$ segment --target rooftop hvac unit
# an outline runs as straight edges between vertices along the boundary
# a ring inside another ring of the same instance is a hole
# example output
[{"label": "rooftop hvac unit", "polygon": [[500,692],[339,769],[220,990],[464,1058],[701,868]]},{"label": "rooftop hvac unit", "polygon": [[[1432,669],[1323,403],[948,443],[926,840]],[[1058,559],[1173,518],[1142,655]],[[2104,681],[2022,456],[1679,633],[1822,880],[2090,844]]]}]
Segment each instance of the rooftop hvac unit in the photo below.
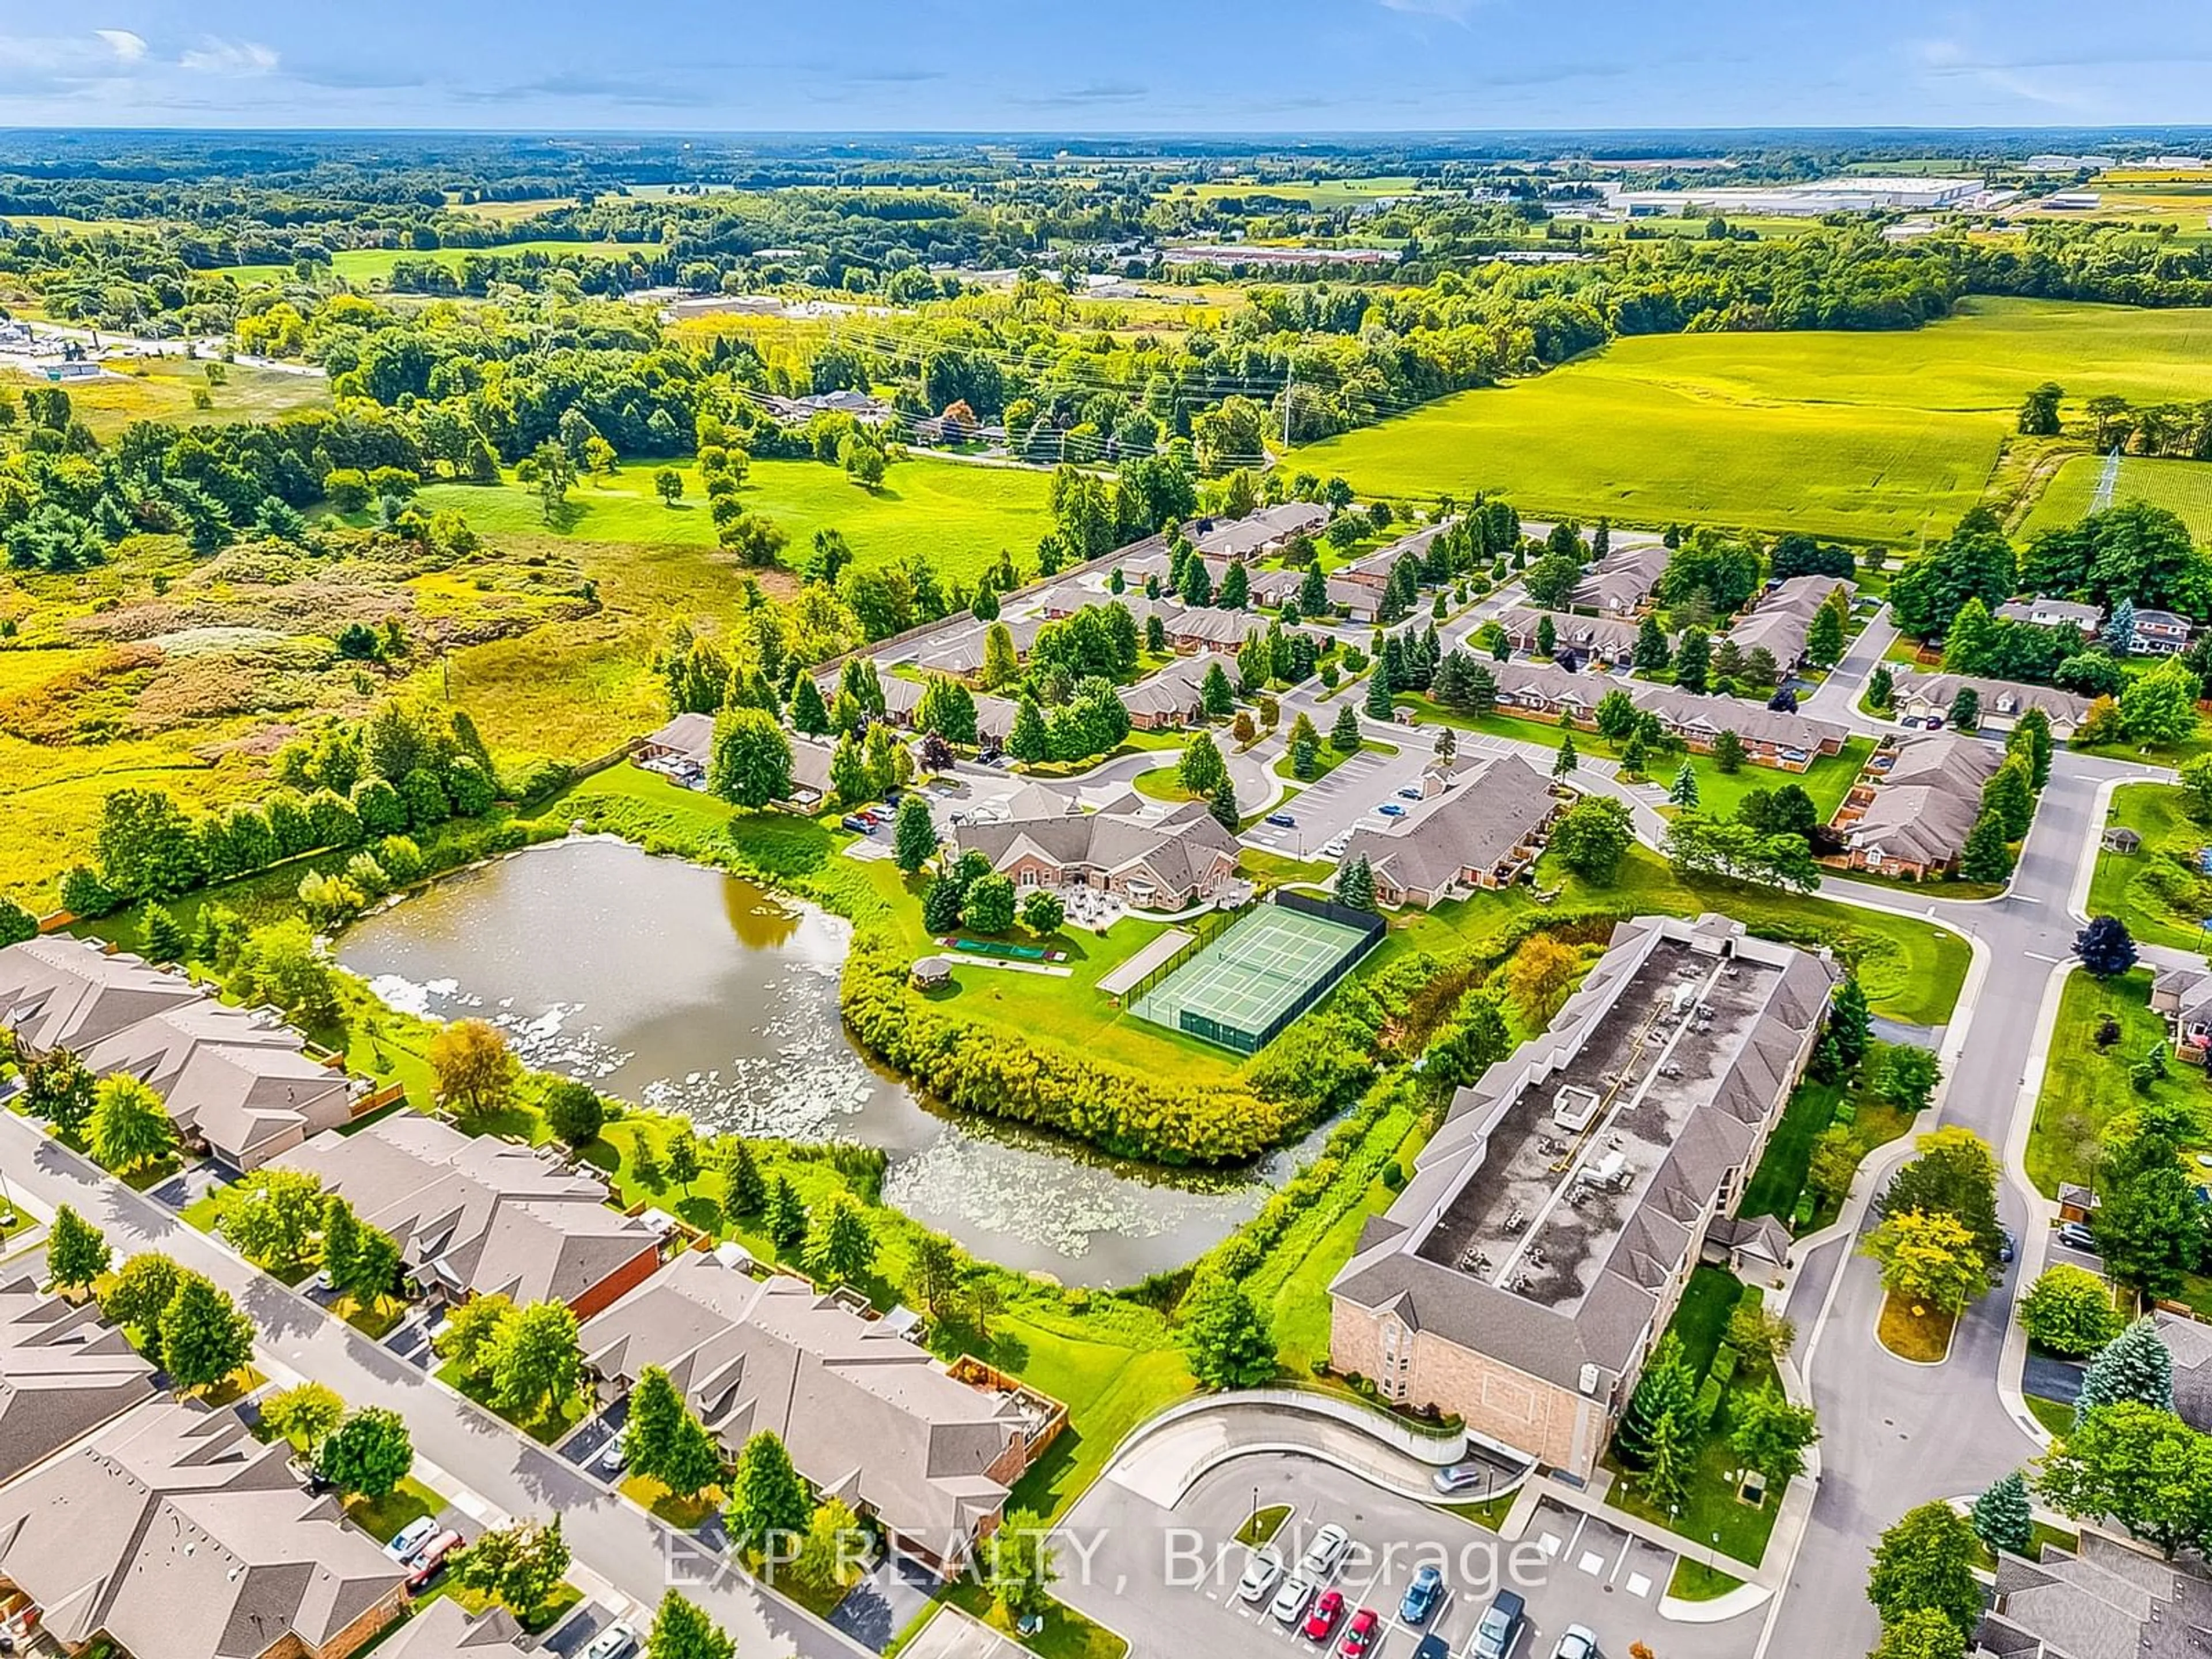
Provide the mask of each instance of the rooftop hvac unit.
[{"label": "rooftop hvac unit", "polygon": [[1586,1363],[1581,1368],[1579,1376],[1579,1389],[1583,1395],[1594,1396],[1599,1393],[1601,1379],[1601,1368],[1594,1364]]},{"label": "rooftop hvac unit", "polygon": [[1589,1127],[1599,1111],[1601,1103],[1599,1096],[1590,1090],[1571,1085],[1562,1087],[1556,1095],[1553,1116],[1555,1125],[1571,1134],[1577,1134]]}]

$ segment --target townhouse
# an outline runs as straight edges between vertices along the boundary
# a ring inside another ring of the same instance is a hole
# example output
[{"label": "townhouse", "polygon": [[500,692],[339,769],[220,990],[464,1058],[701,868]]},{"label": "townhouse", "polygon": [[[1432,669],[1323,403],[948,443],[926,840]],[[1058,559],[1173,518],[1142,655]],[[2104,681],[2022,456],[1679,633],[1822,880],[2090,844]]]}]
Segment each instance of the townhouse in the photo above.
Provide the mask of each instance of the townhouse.
[{"label": "townhouse", "polygon": [[609,1208],[607,1188],[596,1175],[565,1166],[550,1150],[463,1133],[443,1121],[416,1114],[401,1114],[367,1125],[350,1135],[322,1134],[287,1155],[279,1164],[318,1176],[325,1192],[345,1197],[362,1220],[397,1239],[407,1272],[433,1302],[460,1303],[477,1295],[501,1294],[520,1303],[548,1300],[563,1302],[583,1318],[603,1310],[649,1277],[659,1265],[661,1237],[644,1219]]},{"label": "townhouse", "polygon": [[338,1057],[309,1054],[306,1038],[272,1009],[246,1010],[222,1003],[182,975],[92,941],[55,933],[0,949],[0,1023],[27,1057],[72,1050],[96,1076],[131,1074],[160,1093],[185,1142],[240,1173],[249,1172],[314,1134],[342,1125],[371,1097],[371,1083],[348,1076]]},{"label": "townhouse", "polygon": [[1372,871],[1377,900],[1388,906],[1412,905],[1425,909],[1468,890],[1508,886],[1531,866],[1544,844],[1546,832],[1566,804],[1544,776],[1518,757],[1474,757],[1431,774],[1433,791],[1383,828],[1360,828],[1348,839],[1342,861],[1365,857]]},{"label": "townhouse", "polygon": [[784,1443],[796,1468],[814,1489],[878,1520],[902,1548],[942,1570],[957,1563],[1002,1519],[1009,1489],[1064,1425],[1065,1411],[1040,1395],[998,1384],[996,1374],[975,1367],[957,1374],[908,1337],[901,1322],[866,1316],[856,1298],[821,1291],[804,1279],[762,1267],[735,1244],[692,1253],[585,1324],[580,1335],[587,1370],[605,1401],[627,1395],[647,1365],[663,1369],[700,1420],[733,1460],[753,1434],[772,1431]]},{"label": "townhouse", "polygon": [[976,851],[1020,888],[1089,887],[1111,893],[1136,908],[1175,911],[1216,896],[1235,876],[1238,853],[1237,837],[1212,818],[1206,801],[1190,800],[1157,819],[1141,817],[1142,799],[1132,794],[1099,811],[1087,812],[1068,806],[997,822],[965,823],[953,828],[952,839],[957,852]]},{"label": "townhouse", "polygon": [[1839,589],[1847,599],[1857,591],[1855,582],[1827,575],[1807,575],[1784,580],[1759,597],[1728,631],[1726,637],[1747,656],[1754,649],[1765,648],[1785,674],[1803,665],[1813,618]]},{"label": "townhouse", "polygon": [[1939,732],[1911,734],[1876,751],[1834,819],[1833,827],[1843,840],[1846,866],[1914,880],[1955,873],[1967,838],[1979,818],[1982,790],[2004,759],[1997,747],[1962,733]]},{"label": "townhouse", "polygon": [[1978,700],[1978,729],[1987,732],[2009,732],[2028,708],[2040,708],[2049,720],[2054,738],[2063,743],[2070,738],[2086,716],[2091,700],[2056,688],[1942,672],[1924,672],[1902,666],[1893,671],[1893,711],[1901,721],[1948,718],[1960,690],[1973,689]]}]

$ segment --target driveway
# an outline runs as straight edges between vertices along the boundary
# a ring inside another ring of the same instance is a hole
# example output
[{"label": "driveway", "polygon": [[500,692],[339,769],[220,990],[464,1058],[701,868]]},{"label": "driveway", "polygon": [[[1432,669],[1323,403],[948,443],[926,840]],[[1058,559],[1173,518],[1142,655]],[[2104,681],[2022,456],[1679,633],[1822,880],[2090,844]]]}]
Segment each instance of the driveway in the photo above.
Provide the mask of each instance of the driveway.
[{"label": "driveway", "polygon": [[938,1581],[916,1562],[894,1552],[851,1591],[830,1614],[830,1624],[872,1651],[880,1653],[929,1606],[938,1587]]},{"label": "driveway", "polygon": [[626,1424],[629,1399],[626,1395],[580,1425],[558,1447],[560,1456],[580,1468],[589,1468],[600,1451],[622,1433]]}]

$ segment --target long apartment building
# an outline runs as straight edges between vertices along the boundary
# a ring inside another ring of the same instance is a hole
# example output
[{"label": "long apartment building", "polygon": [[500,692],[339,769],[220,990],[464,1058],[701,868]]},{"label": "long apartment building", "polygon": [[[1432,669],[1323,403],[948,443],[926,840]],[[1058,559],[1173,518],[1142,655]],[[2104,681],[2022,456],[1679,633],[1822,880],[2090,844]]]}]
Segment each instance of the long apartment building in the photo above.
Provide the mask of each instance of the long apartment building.
[{"label": "long apartment building", "polygon": [[1741,924],[1710,914],[1693,921],[1651,916],[1619,924],[1606,952],[1548,1028],[1456,1094],[1444,1125],[1419,1157],[1415,1175],[1388,1211],[1369,1220],[1352,1259],[1333,1283],[1332,1368],[1374,1379],[1389,1401],[1461,1414],[1472,1434],[1581,1479],[1591,1474],[1692,1269],[1701,1259],[1732,1260],[1746,1231],[1733,1218],[1742,1188],[1813,1050],[1838,974],[1826,957],[1747,936]]}]

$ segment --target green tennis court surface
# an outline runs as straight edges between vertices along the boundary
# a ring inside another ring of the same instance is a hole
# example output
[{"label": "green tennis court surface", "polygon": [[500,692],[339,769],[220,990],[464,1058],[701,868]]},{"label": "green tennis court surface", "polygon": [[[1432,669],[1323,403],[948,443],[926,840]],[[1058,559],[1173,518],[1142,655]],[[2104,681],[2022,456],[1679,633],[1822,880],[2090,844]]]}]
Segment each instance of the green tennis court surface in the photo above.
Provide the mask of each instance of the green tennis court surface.
[{"label": "green tennis court surface", "polygon": [[1370,937],[1355,927],[1273,904],[1263,904],[1237,921],[1136,1001],[1131,1011],[1139,1018],[1249,1054],[1273,1036],[1285,1016],[1366,948]]}]

